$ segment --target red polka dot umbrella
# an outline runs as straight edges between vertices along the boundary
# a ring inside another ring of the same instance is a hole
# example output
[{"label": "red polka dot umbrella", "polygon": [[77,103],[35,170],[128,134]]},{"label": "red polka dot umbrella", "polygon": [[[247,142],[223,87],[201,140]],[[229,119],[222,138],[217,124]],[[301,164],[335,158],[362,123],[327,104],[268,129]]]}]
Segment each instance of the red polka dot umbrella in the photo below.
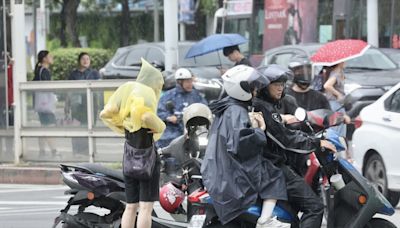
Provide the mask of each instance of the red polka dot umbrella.
[{"label": "red polka dot umbrella", "polygon": [[338,40],[330,42],[324,45],[320,48],[317,51],[312,57],[311,55],[311,60],[313,63],[315,65],[332,66],[360,56],[364,54],[366,50],[371,46],[364,41],[360,40],[349,39],[344,40]]}]

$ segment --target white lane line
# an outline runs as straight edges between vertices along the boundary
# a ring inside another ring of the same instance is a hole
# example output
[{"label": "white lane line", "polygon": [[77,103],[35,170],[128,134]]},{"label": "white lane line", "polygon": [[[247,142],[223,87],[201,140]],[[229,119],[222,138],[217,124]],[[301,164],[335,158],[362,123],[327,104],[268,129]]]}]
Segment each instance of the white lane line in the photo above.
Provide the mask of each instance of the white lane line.
[{"label": "white lane line", "polygon": [[42,208],[26,209],[17,209],[15,208],[11,210],[3,211],[0,212],[0,215],[12,213],[20,213],[35,212],[56,211],[58,212],[64,208],[59,207],[55,207],[53,208]]},{"label": "white lane line", "polygon": [[4,190],[0,190],[0,194],[7,193],[12,193],[23,192],[27,192],[44,191],[52,191],[61,190],[65,190],[70,189],[65,187],[63,188],[57,187],[59,188],[42,188],[26,189],[20,189]]},{"label": "white lane line", "polygon": [[44,185],[26,184],[0,184],[0,189],[5,188],[25,189],[30,188],[30,189],[41,188],[50,188],[48,187],[55,188],[65,188],[68,186],[64,185]]},{"label": "white lane line", "polygon": [[67,205],[67,202],[55,201],[0,201],[0,205]]},{"label": "white lane line", "polygon": [[[31,212],[30,211],[29,216],[34,215],[49,215],[49,214],[53,215],[57,215],[60,213],[55,211],[54,211],[52,212]],[[0,214],[0,217],[8,217],[21,216],[21,214],[19,213],[11,213],[9,214]]]},{"label": "white lane line", "polygon": [[53,199],[62,199],[66,200],[72,197],[72,195],[65,195],[61,196],[57,196],[51,197]]}]

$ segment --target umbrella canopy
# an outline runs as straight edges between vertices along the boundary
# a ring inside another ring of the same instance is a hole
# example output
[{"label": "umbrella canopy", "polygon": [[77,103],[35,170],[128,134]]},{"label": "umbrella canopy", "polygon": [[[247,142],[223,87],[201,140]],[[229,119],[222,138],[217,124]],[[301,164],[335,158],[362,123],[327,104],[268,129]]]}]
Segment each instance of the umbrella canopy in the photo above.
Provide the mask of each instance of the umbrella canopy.
[{"label": "umbrella canopy", "polygon": [[242,36],[238,34],[214,34],[203,39],[197,43],[192,46],[187,53],[185,57],[186,58],[190,58],[199,56],[223,49],[225,47],[233,46],[235,45],[239,45],[247,42],[248,40]]},{"label": "umbrella canopy", "polygon": [[314,65],[332,66],[363,55],[370,46],[365,41],[359,40],[348,39],[344,40],[338,40],[327,43],[317,50],[317,52],[310,58]]}]

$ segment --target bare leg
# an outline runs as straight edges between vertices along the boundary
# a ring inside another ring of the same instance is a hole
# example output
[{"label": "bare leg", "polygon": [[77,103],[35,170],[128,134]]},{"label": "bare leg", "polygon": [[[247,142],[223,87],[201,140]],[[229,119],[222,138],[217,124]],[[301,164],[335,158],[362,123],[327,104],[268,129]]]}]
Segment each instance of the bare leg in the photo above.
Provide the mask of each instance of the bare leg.
[{"label": "bare leg", "polygon": [[140,202],[138,220],[137,224],[137,228],[151,228],[152,221],[152,217],[151,217],[153,209],[153,202]]},{"label": "bare leg", "polygon": [[277,200],[273,199],[267,199],[263,201],[263,203],[262,212],[260,218],[258,220],[259,223],[265,223],[271,216],[274,208],[276,204]]},{"label": "bare leg", "polygon": [[136,217],[137,210],[139,205],[140,204],[137,203],[133,204],[127,204],[123,214],[121,224],[121,228],[134,228]]}]

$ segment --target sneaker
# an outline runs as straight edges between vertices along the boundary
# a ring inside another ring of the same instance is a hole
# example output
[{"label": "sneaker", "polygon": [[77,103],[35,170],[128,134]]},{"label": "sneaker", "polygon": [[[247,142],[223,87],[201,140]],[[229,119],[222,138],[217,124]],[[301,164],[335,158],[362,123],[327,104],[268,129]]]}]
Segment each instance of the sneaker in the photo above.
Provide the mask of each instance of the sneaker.
[{"label": "sneaker", "polygon": [[278,218],[275,217],[269,218],[266,222],[262,223],[257,222],[256,228],[290,228],[290,224],[288,223],[284,223],[276,219]]}]

